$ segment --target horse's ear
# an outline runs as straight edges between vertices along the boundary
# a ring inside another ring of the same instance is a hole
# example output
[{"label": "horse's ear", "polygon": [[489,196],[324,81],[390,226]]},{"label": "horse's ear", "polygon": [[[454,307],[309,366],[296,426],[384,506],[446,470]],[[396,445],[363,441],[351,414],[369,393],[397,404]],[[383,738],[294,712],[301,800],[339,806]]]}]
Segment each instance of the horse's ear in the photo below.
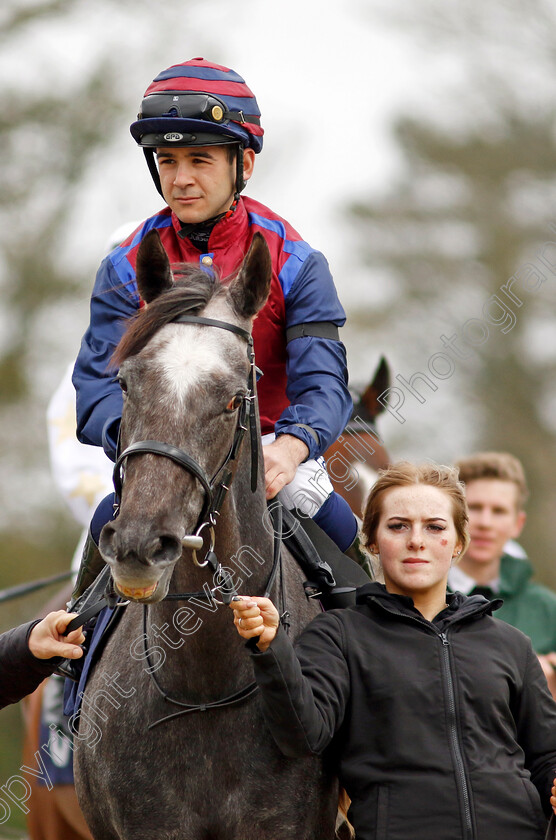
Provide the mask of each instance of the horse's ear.
[{"label": "horse's ear", "polygon": [[249,250],[245,258],[239,273],[229,286],[229,293],[236,311],[241,316],[250,318],[257,314],[264,305],[269,295],[272,272],[272,263],[269,248],[262,233],[256,232]]},{"label": "horse's ear", "polygon": [[382,355],[374,375],[373,379],[361,396],[360,401],[365,407],[370,417],[374,418],[383,412],[385,408],[384,404],[378,401],[378,397],[382,395],[390,386],[390,369],[388,363]]},{"label": "horse's ear", "polygon": [[142,299],[148,304],[164,291],[172,287],[173,283],[169,260],[157,230],[153,229],[147,233],[141,242],[137,253],[136,266],[136,276],[138,289]]}]

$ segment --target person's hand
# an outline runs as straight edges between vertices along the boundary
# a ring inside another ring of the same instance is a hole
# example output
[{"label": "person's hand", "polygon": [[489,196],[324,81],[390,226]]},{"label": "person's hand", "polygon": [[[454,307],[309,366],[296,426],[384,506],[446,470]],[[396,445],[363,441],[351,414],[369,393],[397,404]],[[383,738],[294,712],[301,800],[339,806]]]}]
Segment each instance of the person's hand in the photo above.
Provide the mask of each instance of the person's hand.
[{"label": "person's hand", "polygon": [[263,446],[263,452],[265,467],[266,499],[273,499],[281,489],[293,480],[298,466],[308,457],[309,450],[306,444],[298,438],[287,434],[279,435],[272,443]]},{"label": "person's hand", "polygon": [[238,596],[238,600],[232,600],[229,606],[234,612],[234,623],[241,638],[248,639],[259,636],[257,647],[262,651],[266,650],[276,635],[279,624],[279,614],[271,600],[267,598],[256,596]]},{"label": "person's hand", "polygon": [[63,610],[49,613],[42,621],[33,627],[28,640],[29,649],[34,656],[39,659],[46,659],[57,656],[68,659],[77,659],[83,655],[83,651],[80,645],[86,640],[81,627],[74,630],[66,637],[62,635],[70,621],[76,617],[76,613],[68,613]]},{"label": "person's hand", "polygon": [[553,787],[551,788],[551,792],[550,803],[552,807],[554,813],[556,814],[556,777],[553,781]]},{"label": "person's hand", "polygon": [[537,655],[546,678],[550,692],[556,701],[556,652],[551,652],[545,655]]}]

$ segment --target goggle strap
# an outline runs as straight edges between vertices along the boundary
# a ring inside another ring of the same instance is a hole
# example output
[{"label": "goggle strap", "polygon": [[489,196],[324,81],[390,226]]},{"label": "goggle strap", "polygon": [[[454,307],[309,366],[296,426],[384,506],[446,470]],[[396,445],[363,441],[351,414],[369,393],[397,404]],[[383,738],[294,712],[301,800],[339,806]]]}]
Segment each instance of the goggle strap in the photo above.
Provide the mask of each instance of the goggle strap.
[{"label": "goggle strap", "polygon": [[250,116],[246,117],[242,111],[225,111],[224,114],[225,117],[233,121],[238,122],[241,124],[248,123],[260,126],[260,118],[254,116]]}]

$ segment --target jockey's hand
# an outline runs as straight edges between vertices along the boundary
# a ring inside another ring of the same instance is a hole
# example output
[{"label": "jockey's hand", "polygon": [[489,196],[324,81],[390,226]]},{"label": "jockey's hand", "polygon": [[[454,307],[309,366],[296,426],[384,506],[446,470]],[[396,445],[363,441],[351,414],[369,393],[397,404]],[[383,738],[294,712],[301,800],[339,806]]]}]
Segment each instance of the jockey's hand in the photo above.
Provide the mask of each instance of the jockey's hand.
[{"label": "jockey's hand", "polygon": [[538,655],[538,658],[544,673],[547,680],[548,686],[555,700],[556,698],[556,652],[551,652],[545,655]]},{"label": "jockey's hand", "polygon": [[28,642],[31,653],[38,659],[46,659],[57,656],[69,659],[77,659],[83,655],[83,650],[79,645],[86,641],[81,627],[74,630],[66,637],[62,635],[68,624],[77,614],[60,610],[48,614],[44,619],[34,626],[30,634]]},{"label": "jockey's hand", "polygon": [[556,777],[553,781],[553,786],[551,789],[551,794],[550,803],[552,807],[554,813],[556,814]]},{"label": "jockey's hand", "polygon": [[229,606],[234,612],[234,623],[240,636],[245,639],[260,636],[257,646],[261,651],[265,651],[275,637],[279,624],[279,614],[271,600],[267,598],[256,596],[238,596],[238,600],[232,600]]},{"label": "jockey's hand", "polygon": [[293,435],[284,434],[279,436],[271,443],[263,446],[263,453],[265,465],[266,499],[273,499],[281,489],[292,481],[299,465],[308,457],[309,449],[305,443]]}]

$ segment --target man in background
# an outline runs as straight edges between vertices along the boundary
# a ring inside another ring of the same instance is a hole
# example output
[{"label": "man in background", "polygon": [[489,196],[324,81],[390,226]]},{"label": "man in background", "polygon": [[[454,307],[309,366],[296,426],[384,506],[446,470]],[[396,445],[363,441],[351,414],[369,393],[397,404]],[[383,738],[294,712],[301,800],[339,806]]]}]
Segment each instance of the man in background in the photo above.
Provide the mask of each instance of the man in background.
[{"label": "man in background", "polygon": [[481,594],[490,599],[502,598],[504,603],[495,615],[528,635],[538,655],[552,694],[556,697],[556,594],[546,587],[533,581],[533,566],[520,547],[513,542],[519,538],[526,520],[525,505],[528,493],[525,475],[521,462],[511,454],[502,452],[480,452],[455,462],[460,472],[460,479],[465,485],[469,512],[471,541],[468,549],[458,564],[451,569],[448,580],[451,589],[466,594]]}]

